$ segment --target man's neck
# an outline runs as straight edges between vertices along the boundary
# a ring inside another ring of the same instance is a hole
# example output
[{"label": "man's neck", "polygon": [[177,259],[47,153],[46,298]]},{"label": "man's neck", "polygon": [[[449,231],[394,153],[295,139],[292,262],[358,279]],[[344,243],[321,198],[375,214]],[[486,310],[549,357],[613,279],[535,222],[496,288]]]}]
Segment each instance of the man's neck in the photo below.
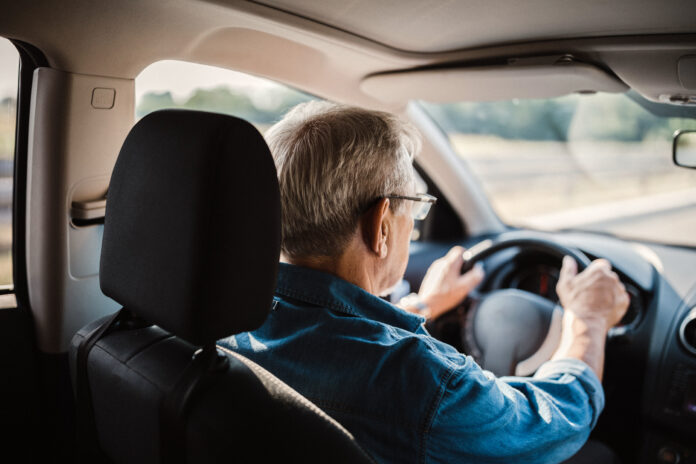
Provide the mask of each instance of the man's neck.
[{"label": "man's neck", "polygon": [[285,254],[281,255],[281,262],[284,262],[317,270],[331,274],[349,282],[365,290],[370,293],[377,295],[380,289],[379,283],[375,276],[375,267],[373,262],[364,250],[355,249],[358,244],[350,243],[344,252],[337,256],[288,257]]}]

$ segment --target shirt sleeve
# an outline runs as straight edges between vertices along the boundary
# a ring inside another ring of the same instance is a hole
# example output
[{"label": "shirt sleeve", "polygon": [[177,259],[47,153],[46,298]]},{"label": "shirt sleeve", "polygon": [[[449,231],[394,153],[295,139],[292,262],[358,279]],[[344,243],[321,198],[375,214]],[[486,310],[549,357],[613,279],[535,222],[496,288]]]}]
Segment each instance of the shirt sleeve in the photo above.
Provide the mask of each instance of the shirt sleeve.
[{"label": "shirt sleeve", "polygon": [[557,463],[572,456],[586,441],[604,406],[604,394],[600,381],[592,370],[580,360],[566,359],[550,361],[541,366],[533,378],[519,377],[495,377],[492,373],[482,370],[469,356],[462,363],[452,366],[449,377],[445,380],[439,405],[433,414],[425,449],[427,462],[526,463]]}]

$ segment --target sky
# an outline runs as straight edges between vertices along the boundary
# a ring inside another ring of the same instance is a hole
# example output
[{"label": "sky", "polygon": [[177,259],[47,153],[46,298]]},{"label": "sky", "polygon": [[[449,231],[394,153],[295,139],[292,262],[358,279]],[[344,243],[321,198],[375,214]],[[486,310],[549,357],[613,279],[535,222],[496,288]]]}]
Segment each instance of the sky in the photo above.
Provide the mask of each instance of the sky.
[{"label": "sky", "polygon": [[19,59],[17,51],[11,43],[6,39],[0,37],[0,100],[2,100],[9,96],[16,97],[18,78],[18,65]]},{"label": "sky", "polygon": [[136,102],[144,93],[169,91],[173,94],[174,98],[180,100],[186,99],[195,88],[212,88],[222,86],[227,86],[238,89],[242,88],[252,93],[272,88],[276,88],[280,85],[268,80],[229,70],[215,67],[178,61],[169,60],[157,62],[144,69],[136,79]]}]

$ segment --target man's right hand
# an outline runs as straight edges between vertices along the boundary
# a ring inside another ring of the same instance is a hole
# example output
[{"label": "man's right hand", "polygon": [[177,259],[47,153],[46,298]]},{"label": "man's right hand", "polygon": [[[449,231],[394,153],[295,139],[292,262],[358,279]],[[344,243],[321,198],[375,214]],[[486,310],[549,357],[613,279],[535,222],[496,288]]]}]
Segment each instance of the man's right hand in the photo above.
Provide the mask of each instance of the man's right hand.
[{"label": "man's right hand", "polygon": [[565,310],[573,312],[576,317],[585,320],[599,320],[603,321],[607,330],[617,324],[624,315],[629,305],[630,300],[625,288],[607,260],[601,259],[595,260],[582,272],[578,275],[576,261],[567,255],[564,259],[557,287],[557,291],[561,304]]},{"label": "man's right hand", "polygon": [[560,344],[552,359],[573,358],[583,361],[595,372],[601,381],[603,373],[605,341],[608,330],[619,322],[627,310],[630,301],[624,286],[612,270],[608,261],[601,259],[593,261],[583,272],[577,274],[577,263],[572,258],[565,256],[556,290],[564,310],[562,334]]}]

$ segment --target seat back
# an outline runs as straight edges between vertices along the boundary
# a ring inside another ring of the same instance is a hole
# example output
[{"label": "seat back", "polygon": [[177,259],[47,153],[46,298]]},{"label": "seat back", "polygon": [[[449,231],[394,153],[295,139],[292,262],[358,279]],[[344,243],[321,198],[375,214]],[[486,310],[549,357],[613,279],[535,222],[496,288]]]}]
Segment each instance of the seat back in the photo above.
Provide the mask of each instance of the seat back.
[{"label": "seat back", "polygon": [[252,125],[234,117],[191,111],[168,110],[150,114],[137,123],[125,141],[113,173],[108,196],[100,272],[102,291],[125,307],[117,316],[96,321],[78,332],[72,342],[70,359],[80,412],[82,449],[85,460],[102,460],[116,463],[211,462],[288,460],[307,462],[372,462],[343,427],[267,371],[242,356],[216,347],[215,340],[259,327],[270,311],[279,255],[280,233],[280,202],[274,164],[264,140]]}]

